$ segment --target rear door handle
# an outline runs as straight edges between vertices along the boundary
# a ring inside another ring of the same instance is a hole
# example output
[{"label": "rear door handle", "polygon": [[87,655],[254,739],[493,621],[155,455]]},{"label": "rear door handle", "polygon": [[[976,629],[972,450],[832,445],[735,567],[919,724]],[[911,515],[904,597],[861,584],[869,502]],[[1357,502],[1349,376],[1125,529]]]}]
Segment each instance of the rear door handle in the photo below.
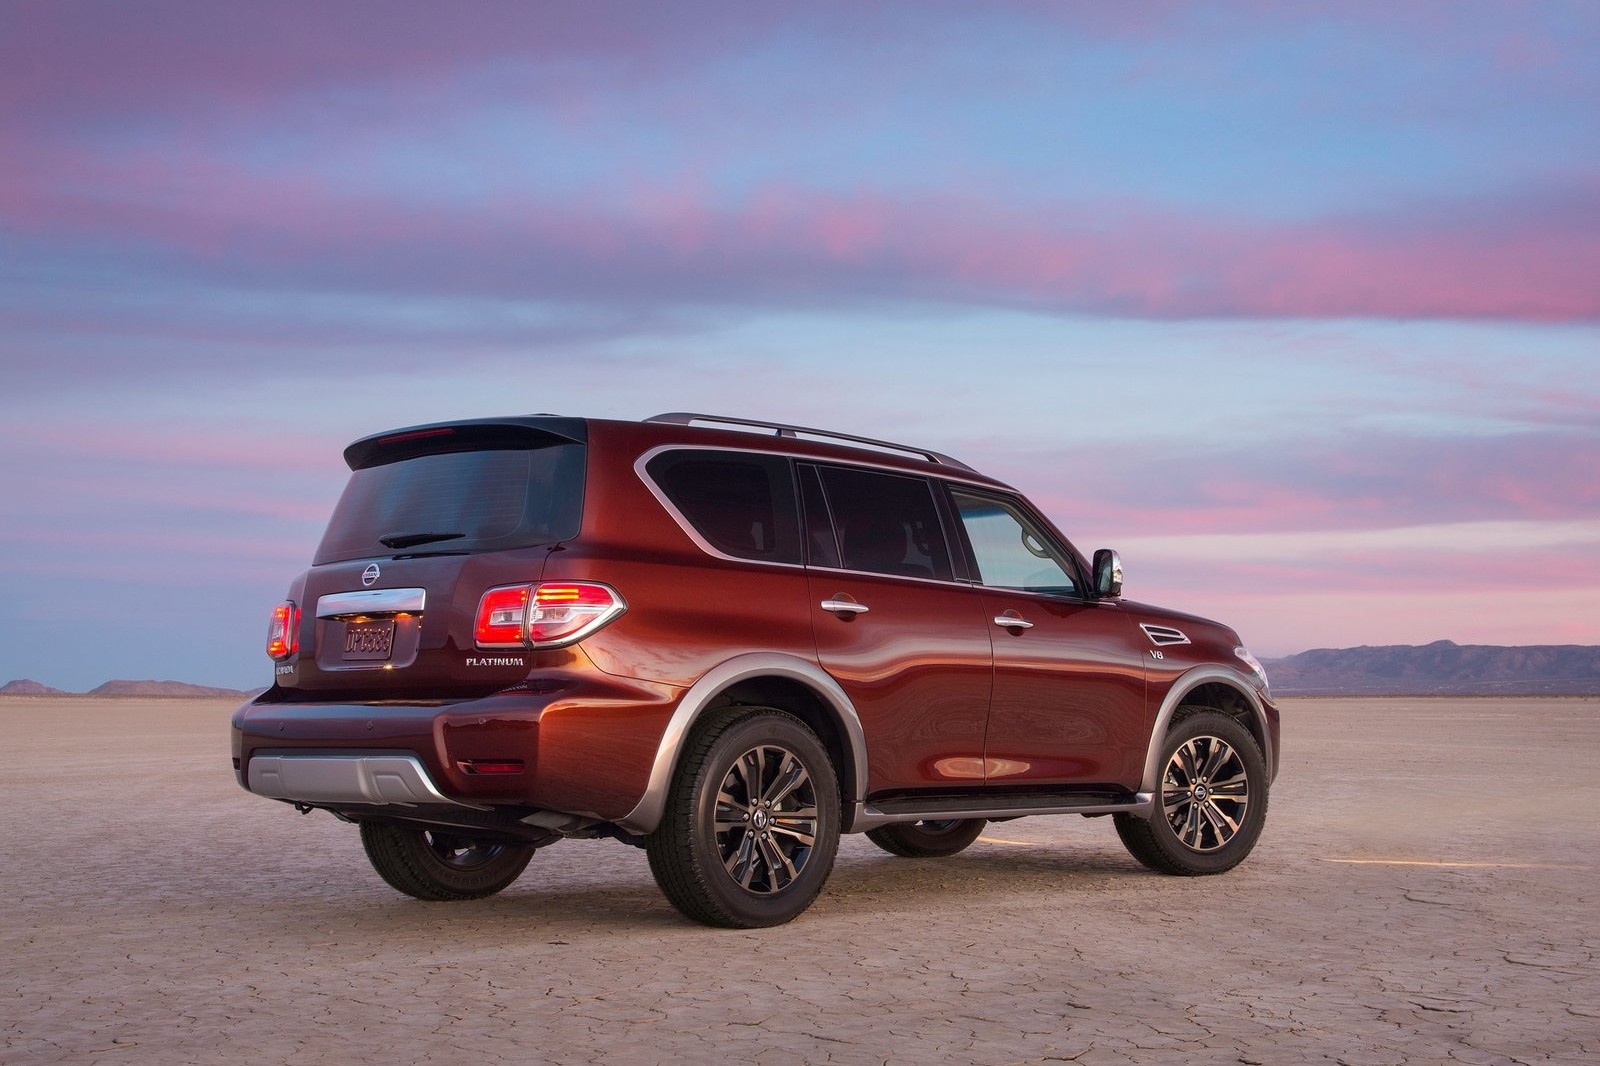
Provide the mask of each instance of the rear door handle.
[{"label": "rear door handle", "polygon": [[866,613],[869,609],[866,605],[852,601],[833,599],[821,601],[820,605],[822,609],[831,613],[853,615]]},{"label": "rear door handle", "polygon": [[993,620],[996,625],[1010,629],[1026,629],[1033,628],[1034,624],[1026,620],[1013,611],[996,616]]}]

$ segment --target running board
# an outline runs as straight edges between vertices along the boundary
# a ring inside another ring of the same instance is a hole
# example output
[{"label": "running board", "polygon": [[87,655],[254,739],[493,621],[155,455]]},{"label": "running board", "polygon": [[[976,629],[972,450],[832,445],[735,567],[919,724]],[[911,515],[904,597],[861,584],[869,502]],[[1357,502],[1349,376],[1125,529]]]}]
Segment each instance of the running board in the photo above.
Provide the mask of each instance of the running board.
[{"label": "running board", "polygon": [[1072,795],[1041,793],[1027,793],[982,797],[968,795],[912,797],[857,803],[849,832],[863,832],[887,824],[929,821],[973,819],[994,819],[1066,814],[1095,815],[1122,813],[1148,816],[1154,808],[1154,793],[1141,793],[1120,797],[1104,793]]}]

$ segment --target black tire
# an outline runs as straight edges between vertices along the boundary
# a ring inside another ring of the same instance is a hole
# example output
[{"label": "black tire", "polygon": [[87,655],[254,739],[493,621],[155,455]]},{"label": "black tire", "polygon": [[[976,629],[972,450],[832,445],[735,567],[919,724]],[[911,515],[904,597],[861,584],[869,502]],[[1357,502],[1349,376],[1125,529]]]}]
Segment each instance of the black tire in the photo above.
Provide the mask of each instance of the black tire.
[{"label": "black tire", "polygon": [[532,846],[512,843],[476,841],[436,830],[426,830],[364,821],[360,827],[362,843],[372,866],[390,886],[403,893],[426,901],[455,901],[480,898],[496,894],[516,880],[528,864],[535,850]]},{"label": "black tire", "polygon": [[1252,851],[1264,825],[1269,797],[1265,761],[1252,735],[1234,719],[1213,710],[1196,708],[1169,731],[1160,753],[1161,780],[1156,808],[1149,817],[1119,813],[1113,818],[1120,838],[1134,858],[1153,871],[1182,876],[1219,874],[1236,866]]},{"label": "black tire", "polygon": [[866,832],[867,838],[883,850],[898,856],[909,857],[939,857],[953,855],[963,850],[976,840],[987,824],[986,819],[966,819],[964,820],[921,821],[914,823],[893,823]]},{"label": "black tire", "polygon": [[821,891],[832,869],[839,837],[839,798],[835,771],[823,746],[809,728],[793,716],[773,709],[754,708],[719,719],[692,735],[670,787],[662,823],[645,842],[652,874],[665,896],[687,917],[715,927],[752,928],[783,924],[804,911]]}]

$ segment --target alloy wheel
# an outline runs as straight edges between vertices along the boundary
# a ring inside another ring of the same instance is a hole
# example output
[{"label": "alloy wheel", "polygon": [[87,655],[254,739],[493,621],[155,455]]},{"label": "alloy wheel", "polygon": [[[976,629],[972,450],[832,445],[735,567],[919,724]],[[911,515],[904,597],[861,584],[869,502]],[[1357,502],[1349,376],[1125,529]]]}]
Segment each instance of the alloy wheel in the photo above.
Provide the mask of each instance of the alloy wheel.
[{"label": "alloy wheel", "polygon": [[1246,768],[1239,754],[1229,743],[1215,736],[1204,735],[1190,738],[1176,749],[1168,761],[1163,778],[1163,812],[1180,844],[1194,851],[1209,852],[1222,848],[1240,831],[1250,799]]}]

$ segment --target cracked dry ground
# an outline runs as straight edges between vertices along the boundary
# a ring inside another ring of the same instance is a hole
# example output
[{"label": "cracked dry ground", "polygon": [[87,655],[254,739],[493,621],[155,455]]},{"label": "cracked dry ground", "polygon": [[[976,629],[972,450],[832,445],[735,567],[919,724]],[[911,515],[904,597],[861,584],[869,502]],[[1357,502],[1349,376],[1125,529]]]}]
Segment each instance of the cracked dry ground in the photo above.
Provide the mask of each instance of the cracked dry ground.
[{"label": "cracked dry ground", "polygon": [[715,931],[688,924],[656,892],[641,853],[615,842],[569,842],[540,853],[519,884],[488,902],[427,905],[393,894],[366,865],[353,827],[243,794],[228,768],[227,706],[210,702],[0,700],[0,791],[6,802],[0,943],[0,1063],[154,1063],[649,1063],[723,1060],[762,1063],[1574,1063],[1600,1061],[1600,972],[1597,918],[1600,700],[1285,700],[1286,755],[1262,844],[1245,866],[1222,878],[1174,879],[1146,873],[1124,854],[1107,820],[1039,819],[997,824],[966,854],[943,860],[899,860],[848,837],[827,891],[791,926],[758,932]]}]

